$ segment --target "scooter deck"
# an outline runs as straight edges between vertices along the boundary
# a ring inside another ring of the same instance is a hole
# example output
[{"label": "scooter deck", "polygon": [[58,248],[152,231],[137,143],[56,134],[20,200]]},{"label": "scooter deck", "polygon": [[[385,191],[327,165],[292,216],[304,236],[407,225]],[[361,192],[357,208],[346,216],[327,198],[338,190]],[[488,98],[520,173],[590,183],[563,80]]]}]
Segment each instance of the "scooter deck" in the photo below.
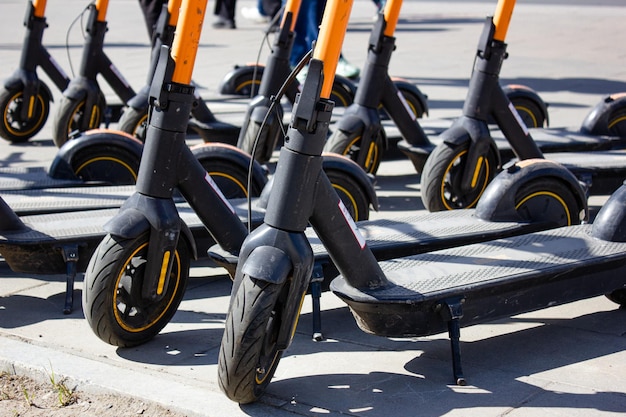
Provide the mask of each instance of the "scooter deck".
[{"label": "scooter deck", "polygon": [[9,167],[0,169],[0,190],[19,190],[28,188],[33,189],[71,187],[85,185],[85,182],[81,180],[57,179],[48,176],[47,171],[42,167]]},{"label": "scooter deck", "polygon": [[75,187],[32,189],[26,189],[2,191],[2,197],[15,213],[19,215],[29,215],[91,210],[100,209],[119,208],[123,203],[135,190],[135,185],[113,186]]},{"label": "scooter deck", "polygon": [[446,330],[452,319],[460,319],[460,325],[469,325],[603,294],[626,287],[626,243],[604,241],[591,236],[592,225],[566,227],[382,262],[381,265],[390,283],[387,287],[374,290],[360,289],[347,285],[345,277],[340,276],[331,283],[331,289],[349,305],[359,325],[364,331],[383,336],[397,337],[430,335]]},{"label": "scooter deck", "polygon": [[[26,228],[9,231],[0,231],[0,253],[13,271],[37,274],[57,274],[66,273],[67,261],[62,254],[64,250],[72,250],[75,254],[72,260],[77,263],[77,271],[84,271],[92,254],[106,233],[103,229],[105,223],[118,213],[118,208],[110,209],[46,214],[20,217]],[[204,257],[209,247],[215,244],[213,239],[189,205],[185,203],[176,203],[180,217],[190,229],[194,237],[199,256]],[[245,199],[231,200],[236,213],[243,222],[247,223],[247,204]],[[263,211],[255,209],[253,204],[252,222],[258,224],[262,222],[264,215]]]},{"label": "scooter deck", "polygon": [[626,176],[626,150],[615,149],[581,153],[577,152],[547,153],[544,156],[548,159],[553,160],[562,164],[590,187],[590,193],[593,195],[610,195],[622,185]]}]

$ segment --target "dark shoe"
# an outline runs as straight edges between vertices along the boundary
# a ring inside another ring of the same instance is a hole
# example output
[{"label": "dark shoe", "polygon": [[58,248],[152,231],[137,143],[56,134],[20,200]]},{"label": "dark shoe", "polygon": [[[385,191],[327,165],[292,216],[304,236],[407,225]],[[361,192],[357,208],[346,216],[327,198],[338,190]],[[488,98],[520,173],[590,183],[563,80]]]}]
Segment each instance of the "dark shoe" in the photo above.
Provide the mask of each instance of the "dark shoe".
[{"label": "dark shoe", "polygon": [[231,29],[236,29],[236,26],[234,20],[220,19],[219,19],[212,24],[213,28],[220,29],[230,28]]}]

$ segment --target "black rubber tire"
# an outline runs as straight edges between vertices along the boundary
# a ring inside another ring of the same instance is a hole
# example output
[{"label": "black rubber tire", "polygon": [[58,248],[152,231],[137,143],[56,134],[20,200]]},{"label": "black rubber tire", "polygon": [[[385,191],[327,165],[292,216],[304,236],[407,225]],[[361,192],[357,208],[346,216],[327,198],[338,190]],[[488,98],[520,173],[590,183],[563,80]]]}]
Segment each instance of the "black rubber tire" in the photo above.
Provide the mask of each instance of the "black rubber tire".
[{"label": "black rubber tire", "polygon": [[287,290],[286,286],[273,284],[245,276],[233,297],[226,320],[224,332],[218,358],[218,384],[227,397],[236,402],[243,404],[255,401],[261,396],[272,378],[283,352],[277,349],[276,342],[283,305],[282,298]]},{"label": "black rubber tire", "polygon": [[7,89],[3,87],[0,93],[0,106],[3,115],[0,127],[0,136],[12,143],[21,143],[27,141],[38,133],[43,127],[49,115],[51,97],[50,97],[47,89],[42,87],[35,97],[35,103],[33,117],[27,121],[23,121],[20,115],[23,104],[23,89]]},{"label": "black rubber tire", "polygon": [[529,128],[537,128],[544,127],[546,120],[546,118],[540,107],[533,101],[524,97],[515,97],[510,99],[511,102],[525,124]]},{"label": "black rubber tire", "polygon": [[145,233],[134,239],[118,238],[108,235],[100,244],[91,259],[84,277],[84,286],[82,299],[84,315],[95,334],[105,342],[115,346],[126,347],[134,346],[147,342],[160,332],[174,315],[184,295],[189,274],[190,257],[187,241],[180,235],[169,280],[162,300],[155,302],[144,300],[140,297],[141,285],[141,281],[150,234]]},{"label": "black rubber tire", "polygon": [[146,134],[148,123],[148,114],[146,109],[136,109],[132,107],[126,107],[123,112],[118,122],[118,130],[125,132],[140,140],[141,142],[145,142]]},{"label": "black rubber tire", "polygon": [[515,200],[515,208],[519,215],[525,220],[530,222],[549,221],[554,223],[559,227],[580,224],[580,213],[581,209],[573,192],[566,184],[555,178],[545,177],[547,178],[538,178],[521,186],[516,193]]},{"label": "black rubber tire", "polygon": [[[53,123],[52,134],[55,145],[60,148],[63,144],[69,140],[72,132],[79,130],[78,127],[81,123],[80,122],[85,115],[85,108],[86,100],[76,100],[62,95]],[[99,93],[98,102],[94,111],[93,117],[90,118],[89,129],[93,129],[99,127],[102,121],[106,105],[104,97]]]},{"label": "black rubber tire", "polygon": [[256,79],[253,71],[247,72],[236,79],[234,86],[235,94],[247,97],[253,98],[258,93],[261,80],[263,74],[264,68],[263,66],[258,66],[256,73]]},{"label": "black rubber tire", "polygon": [[429,156],[424,166],[421,176],[421,198],[426,209],[432,212],[439,211],[470,208],[475,206],[486,187],[496,174],[499,168],[497,163],[498,159],[491,148],[484,159],[485,163],[481,166],[475,188],[468,194],[462,194],[458,191],[465,163],[465,156],[468,151],[468,142],[455,147],[443,141]]},{"label": "black rubber tire", "polygon": [[334,169],[325,171],[331,183],[352,217],[356,221],[369,220],[369,208],[370,204],[367,193],[361,188],[357,182],[344,172],[343,172]]},{"label": "black rubber tire", "polygon": [[[215,154],[211,149],[211,145],[193,148],[193,153],[217,185],[227,199],[243,198],[247,198],[248,194],[247,186],[248,184],[248,168],[238,164],[233,163],[227,159]],[[260,166],[252,171],[250,197],[258,197],[265,186],[267,179]]]},{"label": "black rubber tire", "polygon": [[[336,153],[344,156],[356,162],[361,151],[361,144],[362,132],[347,132],[339,129],[335,129],[327,141],[324,147],[324,152]],[[365,162],[362,168],[367,172],[375,175],[380,165],[382,157],[384,138],[381,136],[385,133],[379,130],[376,140],[372,142],[370,152],[368,153],[369,157]]]},{"label": "black rubber tire", "polygon": [[352,91],[346,86],[336,80],[335,80],[332,87],[330,98],[334,103],[336,107],[347,107],[354,102],[354,92]]},{"label": "black rubber tire", "polygon": [[613,112],[610,117],[608,121],[608,128],[610,136],[626,137],[626,108],[622,107]]},{"label": "black rubber tire", "polygon": [[132,185],[136,183],[141,158],[142,157],[120,147],[103,142],[85,147],[76,152],[72,157],[69,163],[75,175],[85,181],[92,181],[103,182],[110,185]]},{"label": "black rubber tire", "polygon": [[626,289],[618,289],[606,295],[607,298],[613,302],[619,305],[623,308],[626,308]]}]

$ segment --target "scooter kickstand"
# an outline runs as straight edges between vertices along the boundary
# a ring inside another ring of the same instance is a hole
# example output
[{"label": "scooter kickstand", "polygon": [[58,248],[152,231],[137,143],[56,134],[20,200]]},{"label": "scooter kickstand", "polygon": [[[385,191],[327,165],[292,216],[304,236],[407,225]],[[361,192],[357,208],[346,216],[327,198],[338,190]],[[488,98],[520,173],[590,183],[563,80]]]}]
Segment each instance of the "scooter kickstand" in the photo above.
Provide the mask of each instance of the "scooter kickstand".
[{"label": "scooter kickstand", "polygon": [[322,290],[321,286],[324,278],[323,272],[321,267],[315,264],[313,271],[311,280],[309,286],[312,302],[312,339],[315,341],[322,341],[323,337],[321,327],[321,310],[320,301]]},{"label": "scooter kickstand", "polygon": [[75,277],[77,272],[77,264],[79,259],[78,244],[68,244],[61,247],[64,261],[66,265],[66,288],[65,305],[63,311],[64,314],[70,314],[73,309],[73,294]]},{"label": "scooter kickstand", "polygon": [[467,383],[462,371],[460,345],[460,320],[463,316],[462,306],[464,299],[462,298],[454,298],[443,300],[442,304],[438,305],[442,318],[447,322],[451,348],[452,357],[453,375],[456,384],[460,386],[465,386]]}]

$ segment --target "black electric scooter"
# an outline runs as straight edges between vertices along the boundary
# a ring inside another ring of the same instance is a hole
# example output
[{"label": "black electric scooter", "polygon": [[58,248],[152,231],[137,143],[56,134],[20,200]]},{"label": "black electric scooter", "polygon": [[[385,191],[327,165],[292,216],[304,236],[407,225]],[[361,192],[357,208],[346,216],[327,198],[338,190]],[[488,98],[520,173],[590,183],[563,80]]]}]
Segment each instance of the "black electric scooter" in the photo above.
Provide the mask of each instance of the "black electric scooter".
[{"label": "black electric scooter", "polygon": [[[425,98],[417,88],[406,82],[398,82],[388,76],[388,69],[392,53],[396,47],[394,34],[403,0],[391,0],[385,3],[384,13],[380,13],[370,36],[367,58],[354,102],[348,108],[336,124],[324,150],[345,155],[355,161],[368,172],[375,174],[382,158],[384,150],[390,147],[389,140],[382,125],[379,110],[382,102],[382,107],[398,128],[402,138],[411,146],[412,153],[411,160],[419,173],[423,165],[435,146],[422,129],[417,118],[427,111]],[[548,119],[548,111],[546,105],[536,92],[526,86],[518,85],[509,85],[501,89],[513,104],[527,126],[532,127],[544,126]]]},{"label": "black electric scooter", "polygon": [[[499,0],[493,17],[487,17],[479,43],[467,96],[463,108],[463,115],[438,137],[440,142],[424,164],[422,150],[405,141],[398,142],[398,148],[411,159],[418,171],[422,173],[421,182],[422,199],[426,208],[432,211],[474,207],[487,185],[500,169],[502,160],[543,158],[543,152],[563,152],[607,150],[616,147],[626,147],[626,137],[591,136],[552,129],[537,129],[529,130],[498,84],[499,75],[503,61],[507,56],[505,39],[514,6],[516,0]],[[613,125],[615,130],[624,129],[615,126],[626,122],[622,111],[615,112],[613,107],[605,106],[598,108],[607,111],[601,115],[597,114],[588,124],[595,126],[594,131],[601,132],[599,124]],[[511,149],[506,153],[494,140],[495,133],[489,130],[488,121],[493,118]],[[626,171],[626,165],[621,165],[620,175],[622,179]],[[615,168],[619,169],[620,165],[616,163]]]},{"label": "black electric scooter", "polygon": [[[178,18],[180,6],[180,0],[169,0],[163,7],[153,33],[153,44],[149,71],[146,84],[135,96],[128,101],[118,122],[118,129],[136,137],[143,142],[145,138],[145,130],[147,126],[148,112],[148,94],[157,63],[160,49],[162,45],[171,46]],[[207,142],[223,142],[235,145],[240,131],[239,127],[217,120],[205,102],[200,96],[196,94],[196,100],[192,109],[192,117],[189,123],[189,128]]]},{"label": "black electric scooter", "polygon": [[70,79],[42,44],[43,34],[48,25],[45,16],[46,0],[34,0],[28,3],[24,23],[26,31],[22,49],[19,67],[4,83],[0,92],[0,110],[4,116],[0,128],[0,137],[14,143],[25,142],[37,134],[43,127],[48,117],[53,96],[51,91],[44,81],[40,80],[37,74],[37,68],[41,68],[49,77],[58,89],[62,91],[69,85]]},{"label": "black electric scooter", "polygon": [[[450,252],[468,250],[464,256],[451,259],[446,251],[387,261],[388,269],[384,271],[356,226],[342,211],[342,206],[321,169],[321,154],[333,105],[329,100],[329,86],[339,55],[352,1],[332,0],[327,5],[313,59],[276,168],[275,185],[269,197],[264,223],[247,237],[241,250],[218,360],[218,383],[228,398],[241,403],[256,401],[269,383],[282,355],[291,342],[302,302],[314,265],[314,254],[304,232],[309,222],[342,275],[331,283],[331,289],[349,304],[360,326],[368,331],[387,336],[409,336],[434,328],[433,320],[448,324],[454,353],[455,382],[463,383],[458,339],[462,309],[471,306],[482,311],[467,316],[476,321],[501,315],[591,296],[625,288],[626,243],[611,242],[626,229],[616,226],[624,216],[623,203],[605,205],[614,211],[610,216],[599,215],[594,226],[596,239],[590,236],[591,225],[573,226],[450,250]],[[489,188],[490,203],[479,207],[483,214],[495,220],[507,214],[515,214],[514,194],[505,188],[513,183],[509,175],[518,176],[517,186],[524,183],[546,193],[546,175],[533,167],[547,163],[541,159],[517,164],[501,174],[497,186]],[[431,268],[438,273],[458,265],[459,273],[449,278],[432,278],[428,262],[416,262],[421,257],[446,262]],[[570,172],[551,162],[556,175],[578,188],[571,196],[582,194],[582,189]],[[566,207],[558,194],[552,191],[552,198],[562,210]],[[475,258],[474,267],[463,267],[463,260]],[[424,294],[437,285],[431,299]],[[492,257],[488,252],[495,249],[504,249]],[[613,222],[605,224],[606,217],[612,217]],[[527,262],[522,261],[526,256],[535,258]],[[501,277],[494,277],[493,271],[501,273]],[[548,255],[566,249],[559,255]],[[484,294],[486,298],[473,299]]]},{"label": "black electric scooter", "polygon": [[110,0],[96,0],[87,7],[88,13],[88,21],[86,25],[86,37],[82,53],[82,59],[78,76],[72,79],[64,91],[55,115],[53,122],[52,138],[56,146],[60,147],[70,139],[70,135],[76,131],[80,132],[99,127],[105,116],[106,101],[97,81],[97,76],[101,75],[125,105],[136,93],[103,51],[104,38],[107,30],[106,14]]}]

